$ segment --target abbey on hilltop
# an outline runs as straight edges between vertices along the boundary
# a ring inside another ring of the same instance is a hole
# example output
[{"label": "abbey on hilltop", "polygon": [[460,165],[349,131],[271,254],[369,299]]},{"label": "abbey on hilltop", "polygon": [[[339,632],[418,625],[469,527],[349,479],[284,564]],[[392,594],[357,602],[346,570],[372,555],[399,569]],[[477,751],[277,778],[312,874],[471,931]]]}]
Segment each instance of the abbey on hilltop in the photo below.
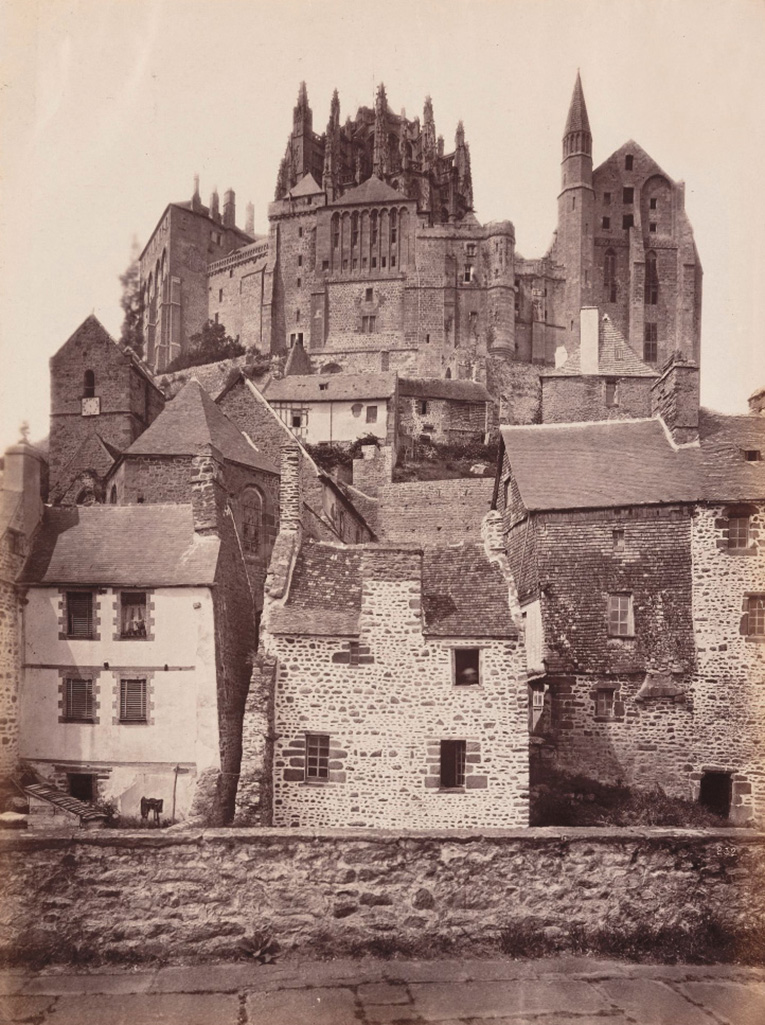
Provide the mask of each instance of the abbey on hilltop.
[{"label": "abbey on hilltop", "polygon": [[[305,83],[301,84],[286,152],[279,169],[267,236],[255,237],[253,207],[249,205],[244,232],[236,226],[235,193],[226,191],[221,212],[217,190],[204,207],[196,181],[192,201],[169,204],[141,256],[148,363],[156,372],[164,369],[208,318],[220,322],[245,345],[279,356],[300,342],[314,371],[398,371],[405,375],[486,379],[487,359],[559,368],[578,353],[581,308],[597,307],[601,336],[605,323],[618,351],[627,347],[631,373],[650,377],[672,352],[699,361],[701,267],[684,206],[684,185],[674,181],[632,140],[593,170],[591,128],[578,75],[565,125],[557,226],[550,249],[538,259],[525,259],[516,251],[514,226],[509,219],[481,225],[474,210],[470,152],[461,121],[450,152],[436,131],[432,101],[426,98],[422,121],[393,113],[381,84],[373,108],[363,107],[342,123],[337,92],[333,94],[326,132],[316,135]],[[619,365],[608,372],[619,378]]]}]

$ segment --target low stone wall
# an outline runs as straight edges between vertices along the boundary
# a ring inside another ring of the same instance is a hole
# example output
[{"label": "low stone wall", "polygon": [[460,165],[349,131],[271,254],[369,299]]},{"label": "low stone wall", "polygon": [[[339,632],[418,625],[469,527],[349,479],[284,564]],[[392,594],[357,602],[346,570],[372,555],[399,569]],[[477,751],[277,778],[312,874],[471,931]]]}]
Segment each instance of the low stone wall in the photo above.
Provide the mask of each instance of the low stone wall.
[{"label": "low stone wall", "polygon": [[401,942],[451,939],[468,951],[493,939],[510,923],[529,919],[552,935],[565,936],[573,926],[686,924],[690,930],[708,913],[731,929],[761,921],[765,915],[765,834],[741,830],[536,829],[474,833],[454,830],[401,835],[377,830],[310,831],[285,829],[233,829],[198,832],[103,832],[45,836],[14,833],[0,836],[0,955],[14,951],[40,960],[185,958],[190,961],[233,956],[243,935],[264,930],[285,949],[298,948],[306,955],[376,939]]}]

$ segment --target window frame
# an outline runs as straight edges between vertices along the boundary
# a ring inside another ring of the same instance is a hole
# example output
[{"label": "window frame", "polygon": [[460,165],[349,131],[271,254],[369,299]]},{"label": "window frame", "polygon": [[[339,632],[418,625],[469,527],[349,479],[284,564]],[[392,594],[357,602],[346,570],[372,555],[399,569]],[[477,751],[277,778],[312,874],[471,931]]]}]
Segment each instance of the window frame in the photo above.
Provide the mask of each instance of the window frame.
[{"label": "window frame", "polygon": [[[119,725],[149,725],[149,720],[149,694],[148,681],[146,677],[121,677],[119,681]],[[139,684],[139,716],[128,715],[130,685]]]},{"label": "window frame", "polygon": [[[63,682],[63,698],[61,722],[68,723],[77,723],[93,725],[97,722],[96,711],[96,696],[92,677],[74,676],[65,676]],[[81,684],[85,687],[82,697],[85,715],[76,715],[73,688],[74,684]]]},{"label": "window frame", "polygon": [[765,640],[765,593],[752,593],[745,595],[745,599],[747,622],[747,627],[745,636],[761,640]]},{"label": "window frame", "polygon": [[378,423],[378,405],[367,405],[365,415],[365,423]]},{"label": "window frame", "polygon": [[655,322],[644,322],[643,361],[647,363],[656,363],[658,360],[658,324]]},{"label": "window frame", "polygon": [[[735,551],[742,551],[747,550],[750,546],[750,515],[735,515],[728,517],[728,549]],[[742,530],[741,524],[744,525]]]},{"label": "window frame", "polygon": [[[635,638],[634,608],[633,594],[629,592],[614,592],[608,594],[607,613],[607,625],[609,638],[626,639]],[[626,603],[623,607],[622,602]]]},{"label": "window frame", "polygon": [[[149,601],[148,592],[139,589],[119,591],[119,640],[147,640],[149,632],[148,616],[149,610]],[[143,605],[143,616],[142,620],[143,632],[132,633],[126,632],[125,627],[126,623],[125,616],[126,609],[132,606],[139,606]],[[135,597],[143,595],[143,601],[125,601],[126,598]]]},{"label": "window frame", "polygon": [[597,687],[595,697],[595,717],[601,719],[610,719],[614,718],[615,699],[615,692],[613,687]]},{"label": "window frame", "polygon": [[305,755],[304,782],[311,783],[325,784],[329,782],[329,766],[330,738],[329,733],[305,732]]},{"label": "window frame", "polygon": [[[73,590],[65,591],[65,638],[77,640],[95,640],[95,620],[94,595],[92,590]],[[87,597],[88,601],[87,626],[87,632],[79,632],[73,629],[74,622],[73,618],[72,599],[76,596],[82,598]]]},{"label": "window frame", "polygon": [[[263,538],[264,514],[264,497],[259,488],[249,484],[242,491],[240,497],[241,523],[241,539],[242,547],[245,552],[258,553],[261,549]],[[251,509],[256,511],[251,523],[248,513]],[[248,525],[252,525],[255,529],[250,530]],[[253,502],[252,507],[249,502]]]},{"label": "window frame", "polygon": [[[477,646],[461,646],[452,648],[452,684],[456,687],[463,688],[480,686],[482,682],[481,648]],[[475,671],[475,679],[465,680],[463,675],[470,670]]]},{"label": "window frame", "polygon": [[467,743],[465,739],[442,738],[440,742],[439,753],[439,789],[443,791],[461,792],[465,790]]}]

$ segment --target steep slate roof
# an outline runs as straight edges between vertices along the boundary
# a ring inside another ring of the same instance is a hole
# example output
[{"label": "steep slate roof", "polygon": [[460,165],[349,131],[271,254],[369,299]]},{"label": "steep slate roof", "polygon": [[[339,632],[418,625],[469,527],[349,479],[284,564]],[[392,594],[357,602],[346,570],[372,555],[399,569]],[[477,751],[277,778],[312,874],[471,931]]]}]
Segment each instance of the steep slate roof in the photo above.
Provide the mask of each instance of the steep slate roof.
[{"label": "steep slate roof", "polygon": [[428,547],[423,550],[423,589],[424,633],[435,636],[472,637],[517,637],[517,629],[511,618],[508,603],[508,586],[497,566],[487,560],[482,543],[467,543],[444,548]]},{"label": "steep slate roof", "polygon": [[572,132],[590,132],[590,127],[582,86],[580,75],[578,71],[570,106],[564,131],[564,136]]},{"label": "steep slate roof", "polygon": [[696,501],[735,501],[765,497],[765,462],[746,462],[742,450],[759,449],[765,458],[765,419],[751,416],[731,417],[702,410],[700,417],[700,444],[675,449],[660,419],[652,419],[500,428],[502,436],[524,506],[530,511],[610,507]]},{"label": "steep slate roof", "polygon": [[484,402],[493,401],[491,395],[483,384],[473,381],[437,378],[429,379],[418,379],[400,378],[399,383],[399,394],[403,396],[413,396],[423,398],[442,399],[471,402]]},{"label": "steep slate roof", "polygon": [[[641,360],[606,313],[601,319],[599,325],[599,350],[597,375],[620,377],[629,376],[658,377],[657,371]],[[542,371],[543,377],[577,376],[582,374],[581,365],[581,348],[577,347],[563,365],[559,368]]]},{"label": "steep slate roof", "polygon": [[389,202],[403,203],[410,202],[404,194],[394,189],[373,174],[363,183],[343,195],[340,199],[335,201],[332,205],[339,206],[358,204]]},{"label": "steep slate roof", "polygon": [[220,542],[215,536],[195,536],[191,505],[97,505],[70,507],[47,507],[21,578],[23,583],[43,585],[65,584],[139,586],[178,586],[209,585],[214,582]]},{"label": "steep slate roof", "polygon": [[279,473],[271,461],[251,445],[238,429],[222,412],[196,380],[190,380],[144,433],[138,437],[125,455],[197,455],[210,445],[218,449],[225,459],[272,473]]},{"label": "steep slate roof", "polygon": [[298,184],[289,191],[289,196],[293,198],[298,198],[309,195],[314,195],[323,191],[316,181],[312,174],[308,171]]},{"label": "steep slate roof", "polygon": [[346,401],[354,399],[388,398],[394,394],[396,385],[396,373],[342,374],[316,375],[305,376],[294,375],[277,380],[271,380],[264,389],[263,393],[269,402],[280,401],[313,402]]},{"label": "steep slate roof", "polygon": [[269,629],[274,633],[299,633],[331,636],[357,634],[361,602],[361,548],[316,542],[302,544],[294,567],[287,603],[283,606],[272,607],[269,620]]}]

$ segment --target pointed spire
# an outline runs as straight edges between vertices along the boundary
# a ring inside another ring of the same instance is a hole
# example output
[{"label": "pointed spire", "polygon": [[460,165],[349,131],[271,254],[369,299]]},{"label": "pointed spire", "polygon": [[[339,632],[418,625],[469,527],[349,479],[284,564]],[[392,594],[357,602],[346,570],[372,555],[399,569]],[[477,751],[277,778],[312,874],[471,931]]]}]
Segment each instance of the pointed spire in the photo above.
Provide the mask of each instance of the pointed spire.
[{"label": "pointed spire", "polygon": [[299,88],[298,100],[297,101],[297,106],[304,109],[308,107],[308,102],[307,89],[305,81],[301,81]]},{"label": "pointed spire", "polygon": [[422,141],[422,157],[423,165],[426,169],[431,165],[436,153],[436,140],[432,101],[429,94],[425,99],[423,118]]},{"label": "pointed spire", "polygon": [[194,189],[191,201],[191,210],[198,211],[202,209],[202,204],[199,189],[199,174],[194,174]]},{"label": "pointed spire", "polygon": [[254,235],[254,205],[251,201],[246,204],[245,232],[250,236]]},{"label": "pointed spire", "polygon": [[568,113],[564,134],[566,136],[575,132],[579,132],[590,133],[590,126],[583,91],[580,74],[577,70],[577,76]]},{"label": "pointed spire", "polygon": [[465,139],[464,126],[462,120],[459,120],[455,136],[455,147],[458,149],[465,145]]},{"label": "pointed spire", "polygon": [[340,120],[340,104],[338,90],[335,88],[332,95],[330,115],[330,123],[339,126]]},{"label": "pointed spire", "polygon": [[378,87],[375,104],[375,118],[373,164],[373,173],[382,179],[390,170],[390,158],[386,117],[387,111],[387,99],[384,84],[380,83]]}]

